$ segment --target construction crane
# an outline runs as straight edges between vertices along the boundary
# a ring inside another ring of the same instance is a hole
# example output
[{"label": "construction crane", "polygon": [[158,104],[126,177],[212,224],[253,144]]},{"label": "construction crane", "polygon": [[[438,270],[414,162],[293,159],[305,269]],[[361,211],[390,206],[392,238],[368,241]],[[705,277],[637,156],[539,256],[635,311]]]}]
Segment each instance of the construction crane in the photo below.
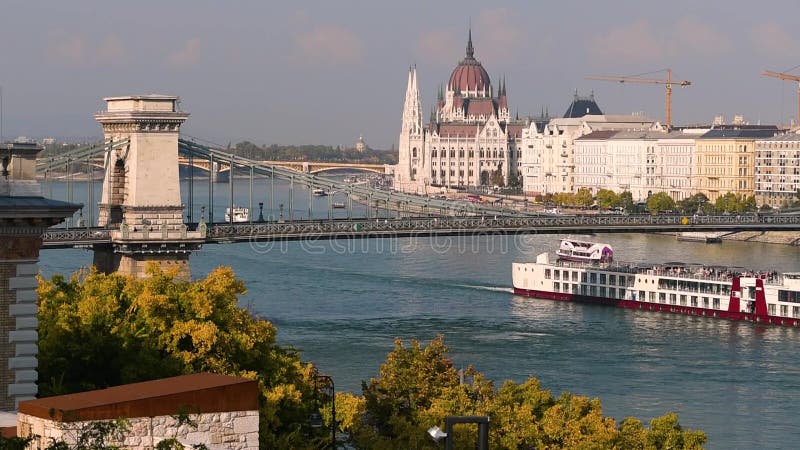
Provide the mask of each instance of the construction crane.
[{"label": "construction crane", "polygon": [[762,74],[763,76],[767,76],[783,80],[796,81],[798,82],[798,108],[797,123],[800,124],[800,76],[793,75],[786,73],[764,70]]},{"label": "construction crane", "polygon": [[623,83],[627,82],[638,83],[663,84],[666,88],[666,125],[667,129],[671,129],[672,121],[672,88],[673,84],[683,87],[691,85],[691,82],[686,80],[676,81],[672,79],[672,71],[669,69],[665,69],[667,75],[666,79],[643,78],[636,76],[590,76],[584,77],[588,80],[592,80],[613,81]]}]

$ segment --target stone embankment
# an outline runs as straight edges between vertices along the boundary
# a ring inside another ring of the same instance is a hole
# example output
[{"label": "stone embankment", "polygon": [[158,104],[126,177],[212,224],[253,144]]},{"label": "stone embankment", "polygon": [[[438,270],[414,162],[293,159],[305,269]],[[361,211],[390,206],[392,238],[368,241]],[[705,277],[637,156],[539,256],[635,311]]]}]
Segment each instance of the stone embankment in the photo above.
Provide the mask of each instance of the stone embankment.
[{"label": "stone embankment", "polygon": [[728,234],[722,237],[723,240],[728,240],[750,242],[755,242],[777,244],[800,246],[800,233],[793,231],[769,231],[765,232],[747,231]]}]

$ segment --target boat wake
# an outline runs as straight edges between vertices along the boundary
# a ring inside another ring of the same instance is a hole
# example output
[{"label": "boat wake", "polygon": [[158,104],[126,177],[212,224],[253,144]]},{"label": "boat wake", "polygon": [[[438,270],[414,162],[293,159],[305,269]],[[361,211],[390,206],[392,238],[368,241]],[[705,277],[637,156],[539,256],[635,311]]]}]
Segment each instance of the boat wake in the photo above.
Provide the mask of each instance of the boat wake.
[{"label": "boat wake", "polygon": [[510,293],[513,294],[514,292],[513,288],[505,287],[489,286],[467,285],[463,284],[459,284],[458,287],[473,289],[478,290],[482,290],[496,292]]}]

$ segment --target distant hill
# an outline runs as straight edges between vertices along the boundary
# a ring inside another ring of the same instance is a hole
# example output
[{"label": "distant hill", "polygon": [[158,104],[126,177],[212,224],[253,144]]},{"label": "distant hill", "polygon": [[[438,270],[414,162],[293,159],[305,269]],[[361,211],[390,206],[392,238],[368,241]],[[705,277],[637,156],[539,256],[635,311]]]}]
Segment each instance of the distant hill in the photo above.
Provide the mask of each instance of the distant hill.
[{"label": "distant hill", "polygon": [[262,147],[248,141],[244,141],[227,150],[239,156],[256,160],[297,161],[324,162],[362,163],[381,164],[397,164],[397,153],[393,151],[375,150],[367,147],[362,153],[353,148],[343,149],[336,147],[320,145],[307,145],[291,146],[273,145]]}]

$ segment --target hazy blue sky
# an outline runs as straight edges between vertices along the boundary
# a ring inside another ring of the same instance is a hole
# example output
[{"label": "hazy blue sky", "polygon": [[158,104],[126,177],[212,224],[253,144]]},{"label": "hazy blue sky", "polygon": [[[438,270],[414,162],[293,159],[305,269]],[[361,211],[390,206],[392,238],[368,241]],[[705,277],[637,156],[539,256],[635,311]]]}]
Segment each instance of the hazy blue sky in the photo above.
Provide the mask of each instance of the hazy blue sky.
[{"label": "hazy blue sky", "polygon": [[612,114],[639,111],[664,120],[664,87],[583,80],[587,74],[631,75],[671,67],[676,78],[692,80],[693,86],[674,90],[673,120],[677,123],[709,122],[715,115],[743,114],[750,122],[786,122],[796,114],[796,84],[759,76],[763,69],[786,70],[800,64],[800,1],[769,1],[539,1],[499,2],[475,1],[143,1],[63,1],[3,0],[0,4],[0,81],[4,94],[5,136],[93,136],[101,133],[91,114],[101,109],[103,96],[154,93],[181,95],[183,108],[192,114],[183,130],[188,134],[221,142],[352,144],[361,132],[372,147],[387,148],[397,143],[408,65],[416,63],[426,118],[439,84],[446,82],[453,67],[463,58],[468,24],[472,23],[475,53],[496,84],[497,76],[506,76],[510,106],[522,115],[538,114],[543,106],[558,116],[564,112],[575,89],[585,93],[593,90],[602,109]]}]

